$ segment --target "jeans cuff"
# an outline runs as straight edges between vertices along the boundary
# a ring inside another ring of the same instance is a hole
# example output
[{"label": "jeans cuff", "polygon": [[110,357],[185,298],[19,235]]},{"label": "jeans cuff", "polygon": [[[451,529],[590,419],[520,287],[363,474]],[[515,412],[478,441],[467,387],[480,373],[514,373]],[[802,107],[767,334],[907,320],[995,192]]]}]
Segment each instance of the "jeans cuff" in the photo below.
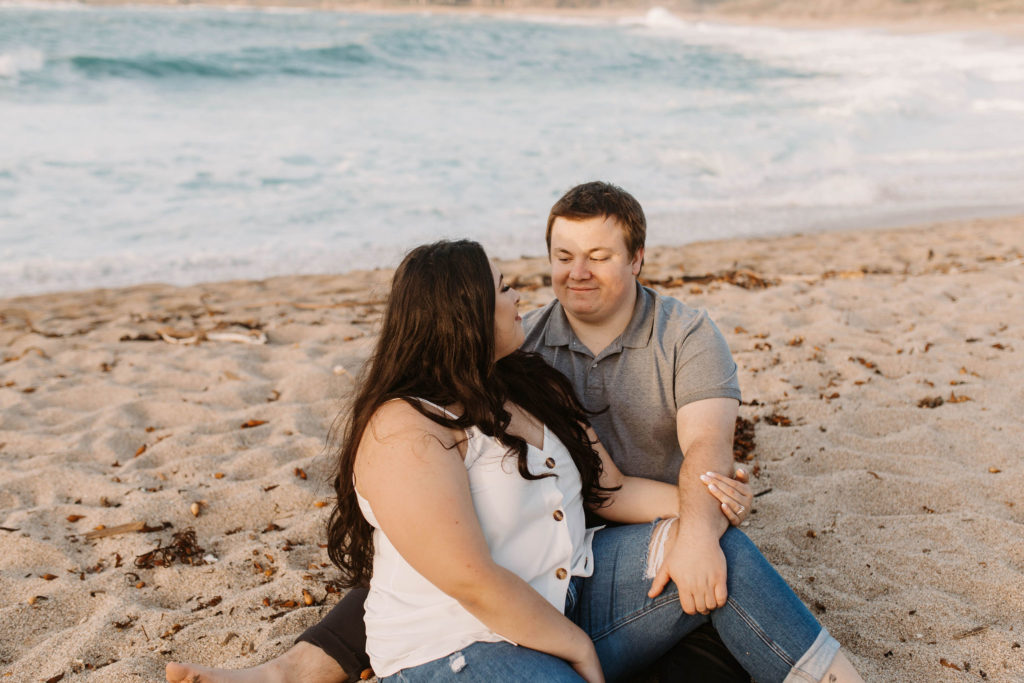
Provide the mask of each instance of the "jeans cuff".
[{"label": "jeans cuff", "polygon": [[795,664],[785,679],[783,683],[802,683],[806,681],[812,681],[816,683],[824,678],[840,648],[840,645],[823,626],[817,637],[811,646]]}]

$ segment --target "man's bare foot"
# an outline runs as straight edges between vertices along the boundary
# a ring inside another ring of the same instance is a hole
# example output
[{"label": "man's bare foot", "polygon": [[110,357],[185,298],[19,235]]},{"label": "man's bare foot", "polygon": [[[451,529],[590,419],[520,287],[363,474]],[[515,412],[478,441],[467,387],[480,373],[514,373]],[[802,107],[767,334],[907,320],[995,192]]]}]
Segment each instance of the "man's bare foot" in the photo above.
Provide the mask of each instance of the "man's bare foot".
[{"label": "man's bare foot", "polygon": [[169,662],[164,669],[167,683],[343,683],[347,678],[343,670],[335,660],[318,647],[301,641],[279,657],[252,668],[236,670],[214,668],[185,663]]}]

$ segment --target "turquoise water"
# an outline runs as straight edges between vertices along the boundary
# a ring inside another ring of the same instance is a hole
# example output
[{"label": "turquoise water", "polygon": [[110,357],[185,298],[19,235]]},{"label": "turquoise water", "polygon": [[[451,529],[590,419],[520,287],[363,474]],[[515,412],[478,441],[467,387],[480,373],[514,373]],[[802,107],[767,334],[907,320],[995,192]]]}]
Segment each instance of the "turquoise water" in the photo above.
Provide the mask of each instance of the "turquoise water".
[{"label": "turquoise water", "polygon": [[900,36],[868,31],[793,31],[686,23],[659,9],[620,22],[416,14],[387,15],[213,8],[86,8],[70,5],[0,4],[0,295],[159,281],[179,283],[392,265],[412,245],[442,236],[472,236],[503,257],[542,253],[545,213],[558,194],[577,182],[597,178],[615,181],[635,193],[647,209],[651,244],[1016,211],[1024,209],[1024,43],[1003,37],[969,34]]}]

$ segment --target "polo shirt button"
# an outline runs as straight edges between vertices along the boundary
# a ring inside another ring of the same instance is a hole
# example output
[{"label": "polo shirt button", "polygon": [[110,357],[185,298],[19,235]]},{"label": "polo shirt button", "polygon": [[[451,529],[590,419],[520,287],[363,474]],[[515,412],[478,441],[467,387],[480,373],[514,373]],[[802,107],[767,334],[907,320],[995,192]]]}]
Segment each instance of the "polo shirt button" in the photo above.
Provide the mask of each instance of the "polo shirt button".
[{"label": "polo shirt button", "polygon": [[559,510],[555,510],[553,514],[553,518],[557,521],[562,521],[564,517],[563,511]]},{"label": "polo shirt button", "polygon": [[557,579],[564,580],[567,576],[567,570],[563,568],[558,568],[555,573]]},{"label": "polo shirt button", "polygon": [[556,463],[554,459],[550,457],[546,459],[545,463],[546,467],[550,469],[554,469],[556,465]]}]

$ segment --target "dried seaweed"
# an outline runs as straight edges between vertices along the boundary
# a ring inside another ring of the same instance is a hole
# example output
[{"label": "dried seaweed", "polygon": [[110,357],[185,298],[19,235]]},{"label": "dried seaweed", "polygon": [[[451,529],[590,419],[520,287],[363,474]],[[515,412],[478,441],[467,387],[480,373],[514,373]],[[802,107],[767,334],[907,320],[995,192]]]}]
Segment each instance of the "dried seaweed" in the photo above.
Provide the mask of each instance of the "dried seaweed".
[{"label": "dried seaweed", "polygon": [[954,635],[953,636],[953,640],[959,640],[981,634],[989,629],[989,625],[982,625]]},{"label": "dried seaweed", "polygon": [[769,424],[775,426],[787,427],[792,426],[792,422],[790,418],[786,416],[777,413],[773,413],[765,417],[764,420]]},{"label": "dried seaweed", "polygon": [[190,527],[180,532],[174,533],[169,545],[163,546],[162,541],[158,541],[158,546],[152,550],[136,557],[135,566],[139,568],[153,568],[157,566],[169,566],[175,562],[191,565],[202,565],[207,564],[203,558],[204,549],[198,545],[194,528]]},{"label": "dried seaweed", "polygon": [[135,616],[128,615],[124,621],[116,621],[111,623],[116,629],[120,630],[124,630],[131,627],[139,617]]},{"label": "dried seaweed", "polygon": [[740,462],[748,462],[753,459],[755,448],[755,427],[753,422],[742,417],[737,417],[735,427],[733,445],[733,456],[735,461]]},{"label": "dried seaweed", "polygon": [[197,606],[190,611],[195,612],[208,608],[216,606],[221,603],[223,599],[222,596],[215,596],[204,602],[201,598],[197,600]]},{"label": "dried seaweed", "polygon": [[656,279],[640,278],[641,284],[648,286],[659,286],[668,288],[679,287],[685,284],[693,283],[702,284],[709,284],[713,282],[722,282],[746,289],[764,289],[776,285],[777,281],[763,277],[750,270],[744,269],[737,269],[699,275],[686,275]]},{"label": "dried seaweed", "polygon": [[551,277],[547,274],[534,274],[532,275],[515,275],[510,278],[509,283],[511,287],[520,291],[532,291],[544,287],[551,286]]}]

